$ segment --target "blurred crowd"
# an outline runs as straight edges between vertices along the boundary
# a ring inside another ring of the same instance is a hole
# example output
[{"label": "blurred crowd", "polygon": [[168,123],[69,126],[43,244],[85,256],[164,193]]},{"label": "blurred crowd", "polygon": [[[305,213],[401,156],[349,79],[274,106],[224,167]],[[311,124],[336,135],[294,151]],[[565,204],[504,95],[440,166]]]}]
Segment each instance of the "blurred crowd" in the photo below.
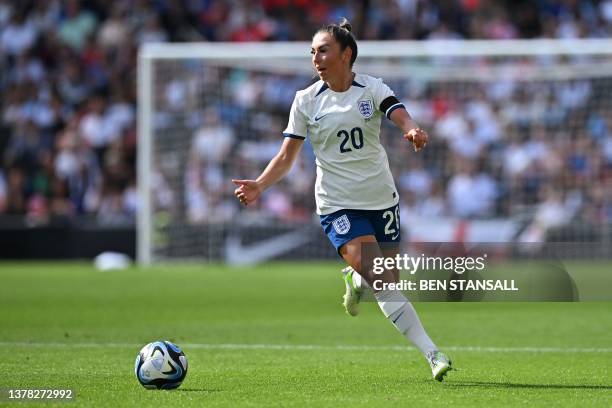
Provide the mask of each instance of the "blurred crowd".
[{"label": "blurred crowd", "polygon": [[[136,63],[138,47],[145,43],[174,41],[262,41],[309,40],[317,27],[345,16],[351,19],[358,39],[509,38],[554,38],[609,37],[612,33],[612,0],[516,1],[455,0],[451,1],[395,0],[347,1],[264,0],[254,1],[183,0],[47,0],[0,0],[0,85],[1,89],[0,156],[0,214],[24,215],[41,222],[55,216],[89,215],[107,223],[133,222],[138,206],[136,190]],[[536,221],[547,226],[580,216],[596,223],[612,221],[610,170],[612,159],[612,122],[609,78],[605,84],[591,81],[539,84],[534,88],[512,85],[473,86],[459,92],[441,87],[410,88],[405,83],[390,84],[434,138],[426,153],[415,157],[386,124],[383,134],[406,212],[478,218],[510,215],[524,207],[533,208]],[[192,77],[179,70],[169,71],[163,93],[164,107],[155,120],[156,130],[164,131],[183,122],[189,142],[183,147],[185,157],[160,157],[160,171],[153,175],[157,207],[183,214],[192,223],[228,221],[239,211],[227,177],[254,177],[276,151],[295,90],[307,86],[311,78],[292,76],[260,76],[239,70],[192,70]],[[312,153],[307,148],[287,180],[274,188],[249,212],[287,221],[308,221],[314,207],[312,189],[314,173]],[[179,163],[183,192],[173,187],[179,183],[163,172]],[[190,89],[198,89],[195,104],[188,101]],[[588,123],[587,129],[570,126],[577,123]],[[195,88],[186,84],[191,78],[199,83]]]},{"label": "blurred crowd", "polygon": [[549,229],[565,225],[574,220],[587,225],[596,226],[612,222],[612,125],[611,102],[606,100],[612,81],[608,78],[564,81],[498,81],[455,85],[458,89],[444,85],[420,91],[405,89],[406,104],[434,135],[428,154],[411,156],[408,164],[402,165],[399,158],[395,161],[406,216],[452,216],[469,219],[499,217],[527,217],[532,221],[520,239],[527,241],[541,241]]}]

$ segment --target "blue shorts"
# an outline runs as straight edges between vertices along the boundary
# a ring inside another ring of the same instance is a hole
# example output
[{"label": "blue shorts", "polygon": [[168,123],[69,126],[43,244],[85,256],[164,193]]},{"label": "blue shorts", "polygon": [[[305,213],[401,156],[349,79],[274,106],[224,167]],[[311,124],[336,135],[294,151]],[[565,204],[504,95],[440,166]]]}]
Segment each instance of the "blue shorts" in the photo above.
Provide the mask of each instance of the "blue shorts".
[{"label": "blue shorts", "polygon": [[399,205],[397,204],[385,210],[363,210],[343,209],[327,215],[320,215],[320,221],[325,233],[338,252],[343,245],[357,237],[367,235],[375,235],[377,242],[401,242],[401,237],[399,211]]}]

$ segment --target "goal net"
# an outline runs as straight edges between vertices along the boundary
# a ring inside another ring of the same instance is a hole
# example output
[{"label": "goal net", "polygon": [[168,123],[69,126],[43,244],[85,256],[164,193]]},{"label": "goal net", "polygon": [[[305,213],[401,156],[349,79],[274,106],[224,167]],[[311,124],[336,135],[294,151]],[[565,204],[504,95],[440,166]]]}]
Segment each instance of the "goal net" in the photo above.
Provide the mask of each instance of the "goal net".
[{"label": "goal net", "polygon": [[[612,188],[612,41],[606,40],[360,42],[354,71],[383,78],[431,138],[427,149],[415,154],[389,120],[383,119],[381,141],[386,150],[401,199],[402,230],[405,241],[438,242],[591,242],[611,256]],[[271,259],[317,259],[337,256],[324,235],[314,212],[315,159],[307,140],[289,176],[267,191],[256,204],[241,208],[233,195],[232,178],[256,178],[279,149],[294,94],[317,80],[311,67],[308,43],[276,43],[147,44],[140,50],[138,89],[139,128],[138,177],[141,204],[138,223],[138,255],[140,263],[190,259],[250,263]]]}]

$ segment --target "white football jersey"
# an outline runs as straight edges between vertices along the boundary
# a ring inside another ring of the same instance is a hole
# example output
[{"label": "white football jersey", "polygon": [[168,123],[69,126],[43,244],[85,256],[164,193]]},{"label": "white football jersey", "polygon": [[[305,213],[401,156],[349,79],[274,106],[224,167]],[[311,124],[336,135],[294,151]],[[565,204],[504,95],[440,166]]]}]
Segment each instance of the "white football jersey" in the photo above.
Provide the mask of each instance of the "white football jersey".
[{"label": "white football jersey", "polygon": [[321,80],[307,88],[297,92],[290,112],[288,125],[284,132],[284,136],[302,139],[309,138],[316,157],[316,171],[315,195],[318,215],[326,215],[342,209],[380,210],[388,208],[398,203],[399,198],[391,173],[386,153],[380,142],[381,118],[385,115],[389,116],[394,109],[404,106],[397,101],[391,89],[381,80],[368,75],[356,74],[351,87],[345,92],[334,92]]}]

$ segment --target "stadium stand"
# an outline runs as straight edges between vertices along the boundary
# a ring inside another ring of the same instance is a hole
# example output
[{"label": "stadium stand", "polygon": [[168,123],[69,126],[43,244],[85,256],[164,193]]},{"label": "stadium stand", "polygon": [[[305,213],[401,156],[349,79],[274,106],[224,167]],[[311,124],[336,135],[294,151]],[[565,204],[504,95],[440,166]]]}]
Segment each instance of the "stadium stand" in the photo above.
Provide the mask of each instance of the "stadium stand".
[{"label": "stadium stand", "polygon": [[[480,38],[484,39],[609,37],[612,33],[612,1],[503,1],[460,0],[445,2],[410,0],[377,0],[365,2],[284,0],[238,1],[195,0],[187,1],[105,1],[51,0],[47,1],[0,1],[1,106],[0,145],[0,214],[24,215],[44,223],[49,217],[91,216],[107,224],[132,223],[139,206],[136,194],[136,61],[138,45],[149,42],[214,41],[307,41],[318,26],[345,16],[351,18],[359,39]],[[509,215],[517,208],[531,205],[542,223],[553,227],[574,216],[595,224],[612,221],[612,196],[597,180],[610,180],[612,169],[612,116],[603,112],[585,110],[583,102],[600,90],[580,82],[548,92],[546,98],[530,98],[531,89],[519,89],[506,95],[499,89],[472,88],[470,100],[449,100],[442,91],[421,95],[411,103],[423,116],[416,115],[436,140],[432,149],[448,158],[444,167],[431,156],[393,164],[406,211],[430,215],[447,215],[465,218],[481,218]],[[279,78],[259,84],[256,77],[227,76],[227,81],[237,81],[234,110],[247,110],[256,104],[269,106],[254,129],[237,126],[228,115],[209,108],[195,123],[191,159],[193,170],[206,163],[202,184],[194,173],[187,194],[188,218],[194,223],[232,219],[238,208],[224,174],[253,175],[275,151],[295,89],[304,85],[304,78]],[[282,184],[271,191],[254,210],[280,220],[309,221],[314,202],[311,194],[314,166],[300,162],[294,171],[303,175],[300,183]],[[588,115],[588,132],[570,137],[554,137],[564,121],[577,115]],[[177,80],[164,91],[169,110],[185,109],[184,84]],[[169,207],[176,200],[158,179],[157,199]],[[474,134],[478,143],[463,143],[454,136],[463,132]],[[203,148],[211,137],[218,141],[213,151]],[[243,130],[257,131],[257,138],[241,136]]]}]

